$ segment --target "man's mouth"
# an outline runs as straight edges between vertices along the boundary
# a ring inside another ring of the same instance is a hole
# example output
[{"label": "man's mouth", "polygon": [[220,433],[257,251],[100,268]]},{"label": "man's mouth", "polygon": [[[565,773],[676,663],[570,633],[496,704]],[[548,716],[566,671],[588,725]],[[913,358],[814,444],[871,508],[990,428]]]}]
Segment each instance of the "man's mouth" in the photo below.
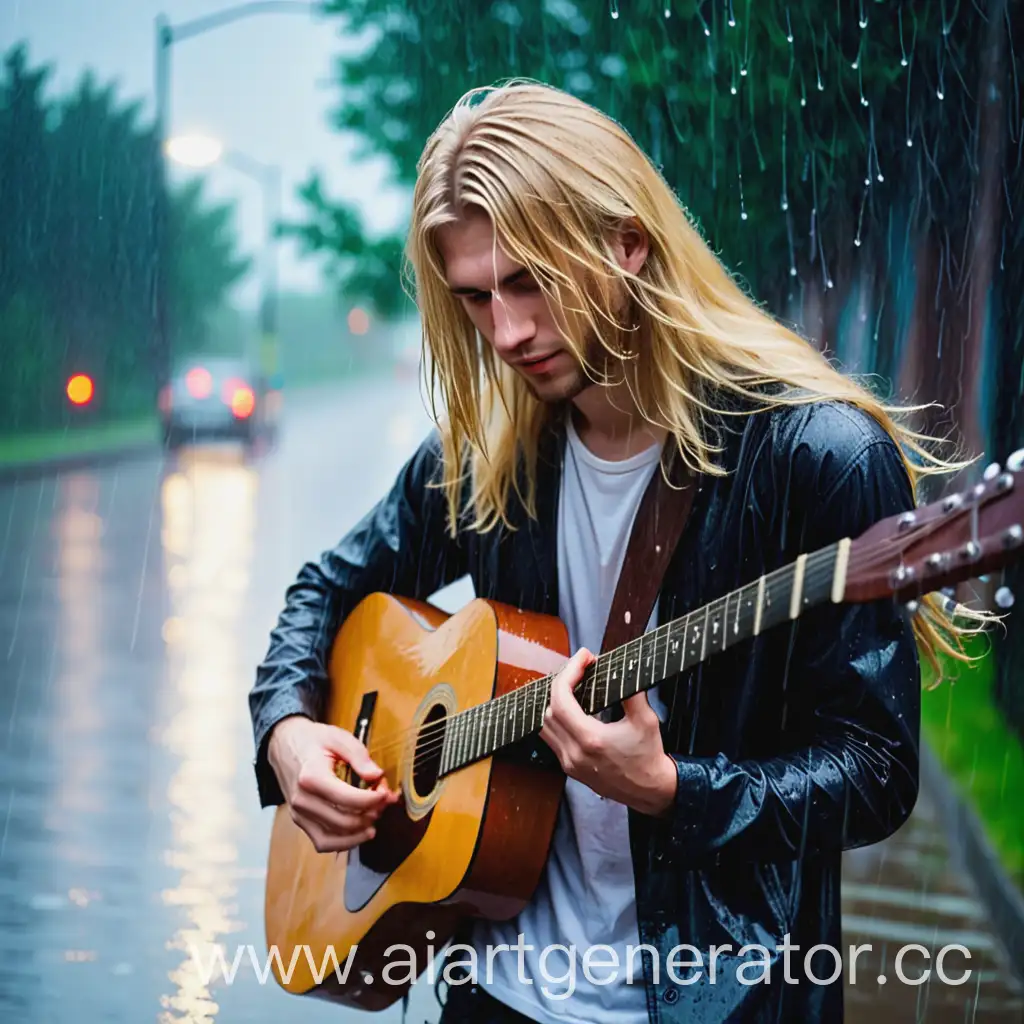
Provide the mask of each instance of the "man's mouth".
[{"label": "man's mouth", "polygon": [[532,360],[524,361],[519,364],[521,369],[526,373],[537,374],[547,372],[561,353],[555,352]]}]

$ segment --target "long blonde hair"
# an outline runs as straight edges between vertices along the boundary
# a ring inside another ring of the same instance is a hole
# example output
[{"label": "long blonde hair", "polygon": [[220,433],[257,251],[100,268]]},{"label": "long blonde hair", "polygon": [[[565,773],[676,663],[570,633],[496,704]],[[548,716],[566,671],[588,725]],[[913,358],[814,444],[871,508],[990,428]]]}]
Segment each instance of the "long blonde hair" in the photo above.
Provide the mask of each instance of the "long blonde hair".
[{"label": "long blonde hair", "polygon": [[[902,417],[928,406],[898,407],[885,404],[865,385],[839,371],[805,339],[770,316],[742,290],[707,244],[674,192],[623,127],[596,108],[561,90],[523,78],[467,91],[431,136],[420,158],[406,256],[420,314],[431,401],[439,386],[446,415],[433,414],[440,431],[450,531],[467,512],[474,530],[511,526],[507,506],[513,493],[532,516],[539,437],[551,412],[481,339],[447,283],[436,231],[473,211],[484,211],[494,226],[495,242],[532,273],[590,378],[607,383],[606,363],[619,367],[642,417],[668,432],[681,459],[696,472],[721,476],[705,424],[712,396],[727,391],[762,408],[827,399],[847,401],[873,416],[898,443],[916,497],[922,476],[959,471],[970,462],[943,460],[929,450],[933,439],[908,427]],[[937,650],[967,662],[962,639],[992,617],[960,605],[955,612],[977,625],[960,626],[944,601],[932,594],[921,601],[913,620],[918,643],[941,679]],[[608,244],[612,230],[633,217],[649,235],[650,251],[636,276],[622,269]],[[600,367],[592,366],[579,342],[584,329],[607,353]],[[627,322],[618,323],[616,296],[629,296]],[[633,327],[644,340],[643,360],[628,340]]]}]

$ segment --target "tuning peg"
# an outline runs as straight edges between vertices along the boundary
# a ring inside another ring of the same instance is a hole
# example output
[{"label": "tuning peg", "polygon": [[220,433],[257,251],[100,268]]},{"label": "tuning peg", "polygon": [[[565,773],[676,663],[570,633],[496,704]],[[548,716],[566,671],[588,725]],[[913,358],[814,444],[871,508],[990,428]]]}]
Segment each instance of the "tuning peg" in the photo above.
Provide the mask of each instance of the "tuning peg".
[{"label": "tuning peg", "polygon": [[1024,468],[1024,448],[1020,448],[1011,454],[1006,461],[1006,467],[1012,472],[1017,472]]},{"label": "tuning peg", "polygon": [[997,462],[993,462],[987,466],[983,474],[983,479],[987,481],[991,480],[998,476],[1001,471],[1001,465]]},{"label": "tuning peg", "polygon": [[1013,594],[1009,587],[1002,586],[995,592],[994,597],[996,604],[1003,609],[1010,608],[1013,604],[1015,599]]},{"label": "tuning peg", "polygon": [[916,600],[911,600],[905,603],[905,607],[909,614],[913,615],[918,611],[919,607],[919,602]]}]

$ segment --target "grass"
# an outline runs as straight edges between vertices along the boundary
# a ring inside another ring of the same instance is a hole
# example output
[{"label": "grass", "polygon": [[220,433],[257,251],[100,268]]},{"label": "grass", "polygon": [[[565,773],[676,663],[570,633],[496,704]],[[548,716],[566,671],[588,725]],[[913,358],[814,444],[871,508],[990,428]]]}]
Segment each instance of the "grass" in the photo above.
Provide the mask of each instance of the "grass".
[{"label": "grass", "polygon": [[156,417],[150,416],[94,426],[52,431],[0,436],[0,467],[10,467],[65,456],[98,453],[151,440],[160,440]]},{"label": "grass", "polygon": [[994,699],[995,664],[989,641],[984,638],[972,638],[971,656],[982,655],[972,666],[953,661],[945,679],[936,689],[926,689],[922,696],[922,730],[930,745],[945,767],[958,791],[973,807],[998,857],[1018,887],[1024,892],[1024,816],[1020,796],[1024,789],[1024,747],[1008,726]]}]

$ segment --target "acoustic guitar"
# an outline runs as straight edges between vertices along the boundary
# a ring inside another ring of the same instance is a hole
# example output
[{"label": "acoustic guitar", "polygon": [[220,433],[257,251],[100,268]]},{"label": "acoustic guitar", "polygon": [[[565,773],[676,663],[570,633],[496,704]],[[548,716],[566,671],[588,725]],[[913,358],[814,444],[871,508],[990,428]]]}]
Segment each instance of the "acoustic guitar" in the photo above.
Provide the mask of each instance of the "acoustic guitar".
[{"label": "acoustic guitar", "polygon": [[[375,1011],[398,1001],[468,915],[508,920],[525,907],[542,875],[566,778],[558,771],[506,756],[507,747],[541,730],[553,678],[571,654],[561,620],[477,598],[452,616],[428,603],[376,592],[358,603],[337,632],[329,664],[330,689],[325,720],[358,736],[402,798],[381,815],[374,839],[346,853],[318,853],[283,804],[274,810],[265,892],[265,932],[276,982],[288,991]],[[847,538],[811,553],[600,656],[587,669],[576,693],[581,706],[592,715],[825,602],[867,602],[889,597],[910,607],[923,595],[990,573],[1019,558],[1024,548],[1023,448],[970,489],[877,523],[857,538]],[[338,761],[338,777],[361,786],[346,764]],[[415,952],[415,972],[408,970],[409,948]]]}]

